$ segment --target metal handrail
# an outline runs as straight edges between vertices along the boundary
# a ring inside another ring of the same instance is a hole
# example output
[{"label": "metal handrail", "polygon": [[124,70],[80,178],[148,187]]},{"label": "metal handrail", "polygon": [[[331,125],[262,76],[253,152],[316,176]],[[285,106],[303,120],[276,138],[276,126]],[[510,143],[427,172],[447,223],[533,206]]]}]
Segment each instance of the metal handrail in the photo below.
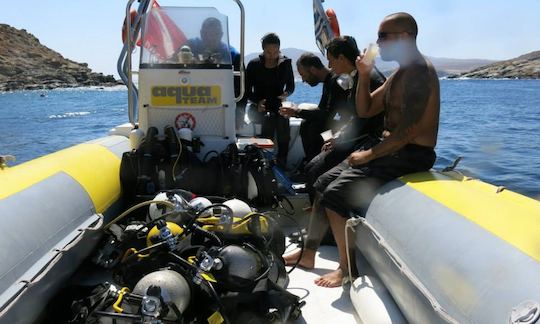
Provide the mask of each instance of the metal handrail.
[{"label": "metal handrail", "polygon": [[234,0],[239,7],[241,13],[240,20],[240,91],[239,96],[235,98],[235,101],[238,102],[242,99],[245,93],[245,79],[244,56],[245,32],[245,11],[243,5],[240,0]]},{"label": "metal handrail", "polygon": [[138,99],[138,89],[134,86],[133,81],[132,59],[131,55],[136,38],[140,31],[141,27],[141,17],[147,10],[152,0],[142,0],[139,5],[135,19],[132,26],[130,9],[135,0],[129,0],[126,6],[126,17],[125,42],[119,57],[117,64],[117,70],[121,79],[128,86],[128,114],[129,122],[134,126],[136,122],[135,117],[135,109]]},{"label": "metal handrail", "polygon": [[136,0],[129,0],[126,6],[126,15],[125,13],[126,21],[126,41],[124,45],[126,52],[126,61],[123,65],[123,70],[126,76],[127,81],[128,93],[128,114],[129,122],[133,125],[135,125],[134,111],[133,84],[131,71],[132,69],[132,60],[131,56],[132,50],[132,40],[131,15],[130,11],[132,3]]},{"label": "metal handrail", "polygon": [[129,0],[126,9],[126,43],[127,45],[126,49],[127,53],[126,60],[126,64],[128,87],[128,112],[129,120],[132,125],[135,125],[134,114],[134,103],[132,90],[133,88],[133,83],[131,71],[132,69],[132,56],[131,58],[132,50],[132,40],[131,19],[131,15],[130,10],[132,3],[136,0]]}]

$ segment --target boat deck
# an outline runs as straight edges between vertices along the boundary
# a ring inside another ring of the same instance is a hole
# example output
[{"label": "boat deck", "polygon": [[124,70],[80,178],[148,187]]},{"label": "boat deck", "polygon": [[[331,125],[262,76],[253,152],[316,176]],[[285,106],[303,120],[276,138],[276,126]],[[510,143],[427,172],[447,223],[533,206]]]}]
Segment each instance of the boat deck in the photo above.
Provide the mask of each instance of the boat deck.
[{"label": "boat deck", "polygon": [[326,323],[338,323],[342,324],[351,323],[356,323],[355,314],[348,291],[344,291],[342,287],[332,288],[319,287],[314,284],[314,280],[320,276],[334,270],[338,267],[338,257],[337,248],[333,246],[321,246],[317,254],[314,269],[308,270],[298,267],[290,274],[290,281],[288,290],[299,297],[307,303],[302,307],[302,317],[298,319],[295,323],[307,323],[311,324]]}]

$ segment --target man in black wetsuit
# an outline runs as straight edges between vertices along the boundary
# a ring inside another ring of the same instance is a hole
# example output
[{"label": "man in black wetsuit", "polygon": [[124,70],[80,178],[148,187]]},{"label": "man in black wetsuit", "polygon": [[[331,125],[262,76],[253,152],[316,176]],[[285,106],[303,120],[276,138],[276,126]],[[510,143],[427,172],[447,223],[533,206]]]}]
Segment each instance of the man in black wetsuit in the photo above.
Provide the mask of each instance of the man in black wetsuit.
[{"label": "man in black wetsuit", "polygon": [[[324,209],[319,206],[320,198],[314,188],[314,184],[320,176],[340,163],[355,150],[355,146],[368,140],[372,137],[378,137],[382,131],[383,123],[383,114],[376,115],[370,118],[359,118],[356,110],[355,99],[356,88],[358,83],[358,75],[354,63],[359,52],[354,38],[347,36],[334,38],[327,46],[327,57],[329,61],[329,66],[333,72],[340,76],[339,84],[348,92],[347,102],[351,117],[338,133],[335,139],[324,144],[323,151],[309,162],[304,169],[306,176],[306,185],[313,206],[307,231],[307,235],[304,252],[298,264],[305,268],[313,268],[315,254],[329,227]],[[385,78],[375,67],[367,77],[371,92],[374,91],[385,82]],[[298,249],[283,256],[287,265],[295,264],[298,260],[301,251]]]},{"label": "man in black wetsuit", "polygon": [[314,87],[320,83],[323,83],[322,94],[317,108],[312,110],[303,110],[296,107],[287,108],[283,106],[280,110],[280,114],[288,118],[293,117],[298,117],[304,119],[300,128],[300,133],[305,155],[305,161],[308,162],[313,158],[320,153],[324,142],[320,134],[324,131],[329,130],[335,132],[343,126],[350,118],[354,111],[347,109],[347,99],[348,91],[339,86],[337,82],[337,77],[334,73],[324,66],[320,59],[312,53],[307,52],[301,55],[297,61],[297,69],[303,81]]},{"label": "man in black wetsuit", "polygon": [[284,56],[280,55],[280,38],[274,33],[268,33],[261,40],[263,53],[249,62],[246,69],[246,95],[249,101],[253,102],[257,108],[257,112],[262,115],[262,137],[272,139],[277,138],[277,164],[282,168],[286,167],[290,138],[290,128],[288,119],[280,115],[278,111],[282,101],[293,93],[295,87],[291,59]]},{"label": "man in black wetsuit", "polygon": [[[377,136],[382,130],[382,114],[374,116],[370,118],[359,118],[356,112],[355,103],[355,96],[356,86],[358,82],[358,76],[354,64],[354,59],[359,53],[354,37],[346,36],[334,38],[327,46],[327,57],[329,61],[329,66],[336,75],[339,75],[338,84],[346,90],[348,94],[347,101],[347,107],[341,111],[348,111],[349,120],[342,120],[345,124],[337,133],[333,139],[329,141],[324,145],[321,153],[314,158],[306,165],[304,169],[307,179],[306,184],[309,191],[313,191],[312,187],[318,177],[345,159],[354,149],[358,142],[363,141],[370,136]],[[373,91],[382,85],[385,81],[385,77],[374,67],[369,77],[370,90]]]}]

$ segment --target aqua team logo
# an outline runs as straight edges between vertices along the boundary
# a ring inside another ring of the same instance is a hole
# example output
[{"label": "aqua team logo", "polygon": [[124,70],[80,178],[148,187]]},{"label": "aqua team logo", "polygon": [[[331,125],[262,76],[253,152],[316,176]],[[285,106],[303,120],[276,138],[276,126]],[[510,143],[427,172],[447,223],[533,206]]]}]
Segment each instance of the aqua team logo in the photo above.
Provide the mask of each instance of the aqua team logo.
[{"label": "aqua team logo", "polygon": [[196,107],[221,106],[221,90],[220,86],[202,86],[186,85],[184,86],[155,86],[151,88],[151,105],[156,107],[171,106],[183,106]]}]

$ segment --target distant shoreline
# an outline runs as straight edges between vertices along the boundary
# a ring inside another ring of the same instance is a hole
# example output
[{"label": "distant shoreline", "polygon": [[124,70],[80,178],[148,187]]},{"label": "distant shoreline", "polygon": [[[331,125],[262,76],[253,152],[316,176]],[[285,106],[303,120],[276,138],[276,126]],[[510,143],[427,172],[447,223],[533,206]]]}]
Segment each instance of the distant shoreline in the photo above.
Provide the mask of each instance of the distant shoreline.
[{"label": "distant shoreline", "polygon": [[26,84],[21,82],[16,82],[10,81],[4,82],[0,82],[0,92],[19,91],[45,91],[57,89],[81,88],[84,87],[113,87],[121,85],[124,85],[121,80],[117,80],[109,82],[87,82],[92,84],[84,84],[84,82],[77,84],[71,84],[73,83],[66,84],[59,82],[55,82],[51,80],[46,80],[41,83],[30,83]]},{"label": "distant shoreline", "polygon": [[487,78],[467,77],[458,77],[442,76],[444,77],[439,77],[439,80],[464,81],[476,81],[474,80],[483,81],[540,81],[540,78]]},{"label": "distant shoreline", "polygon": [[[114,85],[90,86],[61,87],[58,87],[50,89],[45,88],[41,89],[27,89],[5,90],[4,91],[0,90],[0,94],[12,93],[21,92],[37,92],[62,91],[77,91],[84,90],[97,91],[101,90],[114,91],[127,91],[127,87],[123,84],[118,84]],[[452,81],[540,81],[540,79],[530,79],[508,78],[473,78],[467,77],[449,78],[448,76],[444,76],[439,78],[439,80]],[[302,83],[302,79],[295,79],[295,82]]]},{"label": "distant shoreline", "polygon": [[114,91],[127,91],[127,87],[123,84],[118,84],[114,85],[89,86],[62,87],[58,87],[50,89],[45,88],[41,89],[26,89],[4,90],[5,91],[0,90],[0,94],[10,93],[23,92],[37,92],[62,91],[75,91],[86,90],[97,91],[101,90]]}]

